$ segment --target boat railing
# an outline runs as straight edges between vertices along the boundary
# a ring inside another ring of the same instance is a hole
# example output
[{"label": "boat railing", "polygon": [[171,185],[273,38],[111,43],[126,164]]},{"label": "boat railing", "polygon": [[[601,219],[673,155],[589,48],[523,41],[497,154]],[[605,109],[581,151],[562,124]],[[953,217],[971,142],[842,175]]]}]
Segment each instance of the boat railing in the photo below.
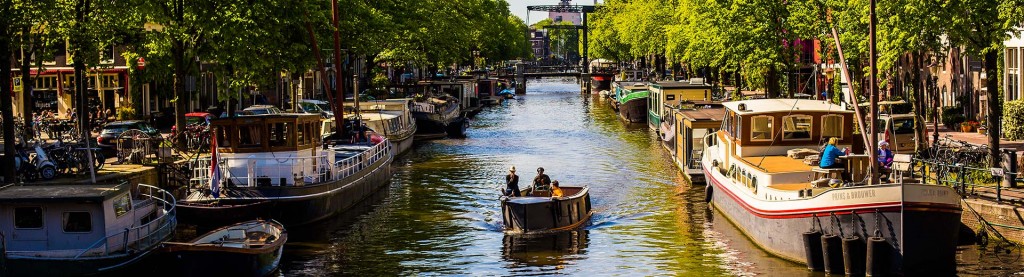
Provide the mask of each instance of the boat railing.
[{"label": "boat railing", "polygon": [[[265,158],[261,157],[237,158],[220,158],[221,174],[226,174],[232,185],[240,187],[275,186],[299,186],[307,184],[316,184],[345,178],[357,173],[379,160],[392,154],[390,140],[385,140],[356,155],[340,160],[334,160],[333,151],[328,154],[307,157]],[[199,187],[208,186],[210,178],[210,157],[196,159],[194,163],[191,187]],[[228,168],[229,164],[245,164],[244,172],[233,172],[244,170]]]},{"label": "boat railing", "polygon": [[163,214],[139,226],[128,228],[116,233],[109,235],[77,253],[73,258],[91,257],[95,256],[100,257],[120,253],[137,253],[153,247],[163,242],[174,230],[176,226],[175,199],[173,195],[165,190],[150,185],[138,184],[138,196],[143,199],[152,201],[158,210],[163,212]]}]

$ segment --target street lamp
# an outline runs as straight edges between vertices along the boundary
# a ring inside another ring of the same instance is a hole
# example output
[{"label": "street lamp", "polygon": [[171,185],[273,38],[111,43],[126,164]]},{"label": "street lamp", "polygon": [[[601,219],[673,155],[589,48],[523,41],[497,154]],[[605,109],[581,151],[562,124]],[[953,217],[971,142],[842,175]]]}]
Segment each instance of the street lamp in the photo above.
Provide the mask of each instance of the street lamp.
[{"label": "street lamp", "polygon": [[939,112],[939,104],[940,96],[938,92],[937,81],[940,68],[939,62],[935,59],[928,67],[930,71],[931,75],[931,88],[933,92],[933,114],[932,118],[933,122],[933,145],[937,145],[939,137],[938,131]]}]

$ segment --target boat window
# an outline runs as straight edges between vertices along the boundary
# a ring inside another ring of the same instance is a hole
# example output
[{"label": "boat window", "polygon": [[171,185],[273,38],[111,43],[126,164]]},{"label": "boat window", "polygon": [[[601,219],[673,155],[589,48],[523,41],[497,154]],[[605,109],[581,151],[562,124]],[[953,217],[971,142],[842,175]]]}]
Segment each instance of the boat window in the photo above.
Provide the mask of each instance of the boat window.
[{"label": "boat window", "polygon": [[239,148],[256,147],[262,147],[263,129],[263,125],[249,124],[251,125],[241,125],[237,126],[239,133]]},{"label": "boat window", "polygon": [[301,124],[304,126],[306,134],[305,141],[304,139],[305,144],[312,144],[313,139],[312,139],[315,135],[312,131],[312,124],[308,123],[304,123],[306,124]]},{"label": "boat window", "polygon": [[221,126],[216,128],[217,132],[218,147],[231,147],[231,137],[233,137],[228,134],[231,134],[231,127],[227,126]]},{"label": "boat window", "polygon": [[303,146],[308,144],[306,140],[307,136],[306,127],[307,124],[302,124],[300,123],[297,127],[296,129],[297,133],[296,140],[299,146]]},{"label": "boat window", "polygon": [[270,124],[270,137],[269,142],[272,147],[281,147],[279,146],[289,147],[294,146],[294,141],[290,139],[290,132],[294,125],[290,122],[279,122],[277,123]]},{"label": "boat window", "polygon": [[130,199],[130,195],[126,193],[113,201],[113,205],[114,211],[116,216],[119,217],[129,212],[132,208]]},{"label": "boat window", "polygon": [[771,116],[755,116],[751,118],[752,123],[751,136],[751,140],[754,141],[772,140],[773,126],[773,121]]},{"label": "boat window", "polygon": [[88,212],[82,212],[63,212],[63,231],[69,233],[86,233],[91,232],[92,223],[90,213]]},{"label": "boat window", "polygon": [[43,222],[42,207],[15,207],[14,210],[14,219],[15,223],[14,225],[16,229],[39,229],[43,227]]},{"label": "boat window", "polygon": [[783,117],[783,140],[808,140],[811,138],[812,122],[812,117],[805,115],[794,115],[792,116],[787,116]]},{"label": "boat window", "polygon": [[843,115],[826,115],[822,117],[822,138],[836,137],[842,140],[843,136]]},{"label": "boat window", "polygon": [[743,131],[742,124],[742,120],[741,115],[737,114],[733,117],[735,117],[733,121],[735,125],[734,129],[735,128],[733,133],[736,138],[740,138],[742,135],[742,129]]}]

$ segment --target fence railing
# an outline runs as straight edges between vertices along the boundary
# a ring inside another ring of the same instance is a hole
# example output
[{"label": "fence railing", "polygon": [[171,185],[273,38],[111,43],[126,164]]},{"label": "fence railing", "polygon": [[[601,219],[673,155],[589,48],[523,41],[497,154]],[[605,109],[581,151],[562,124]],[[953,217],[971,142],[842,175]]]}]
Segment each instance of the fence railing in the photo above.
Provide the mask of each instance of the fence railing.
[{"label": "fence railing", "polygon": [[914,159],[913,167],[911,171],[915,178],[920,178],[925,183],[953,187],[961,194],[976,193],[980,190],[994,190],[996,201],[1002,201],[1002,195],[1003,191],[1008,189],[1003,184],[1003,178],[1015,178],[1020,175],[1016,172],[1011,172],[999,169],[994,172],[992,168],[981,168],[974,165],[955,163],[946,163],[938,161],[919,159]]},{"label": "fence railing", "polygon": [[[346,178],[357,173],[381,159],[387,157],[392,154],[390,141],[385,140],[364,151],[341,160],[335,160],[335,152],[330,150],[323,155],[307,157],[269,158],[220,158],[219,163],[223,180],[229,181],[233,186],[244,187],[267,186],[299,186],[307,184],[314,184]],[[197,159],[193,164],[193,176],[191,180],[191,187],[199,187],[208,186],[211,177],[210,166],[211,161],[209,157]]]}]

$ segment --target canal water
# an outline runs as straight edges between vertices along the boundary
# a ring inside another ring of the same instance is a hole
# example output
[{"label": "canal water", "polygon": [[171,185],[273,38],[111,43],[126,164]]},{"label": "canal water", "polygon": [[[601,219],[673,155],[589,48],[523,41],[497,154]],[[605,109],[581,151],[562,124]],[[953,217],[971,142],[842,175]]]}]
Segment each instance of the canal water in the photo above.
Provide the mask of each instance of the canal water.
[{"label": "canal water", "polygon": [[[411,152],[395,159],[395,175],[389,187],[354,214],[304,230],[291,230],[280,274],[287,276],[312,276],[473,275],[477,276],[570,274],[577,275],[778,276],[817,276],[801,266],[772,257],[749,242],[735,227],[704,203],[703,187],[688,184],[645,125],[625,125],[600,97],[580,96],[578,85],[572,82],[530,81],[526,95],[485,110],[474,119],[466,139],[437,140],[419,144]],[[581,230],[539,236],[507,235],[502,232],[499,191],[509,167],[515,165],[525,187],[541,166],[552,179],[567,185],[589,185],[595,214],[591,225]],[[993,257],[970,246],[962,254],[961,274],[982,276],[1010,274],[1021,268],[1017,262],[1010,266],[992,265]]]}]

